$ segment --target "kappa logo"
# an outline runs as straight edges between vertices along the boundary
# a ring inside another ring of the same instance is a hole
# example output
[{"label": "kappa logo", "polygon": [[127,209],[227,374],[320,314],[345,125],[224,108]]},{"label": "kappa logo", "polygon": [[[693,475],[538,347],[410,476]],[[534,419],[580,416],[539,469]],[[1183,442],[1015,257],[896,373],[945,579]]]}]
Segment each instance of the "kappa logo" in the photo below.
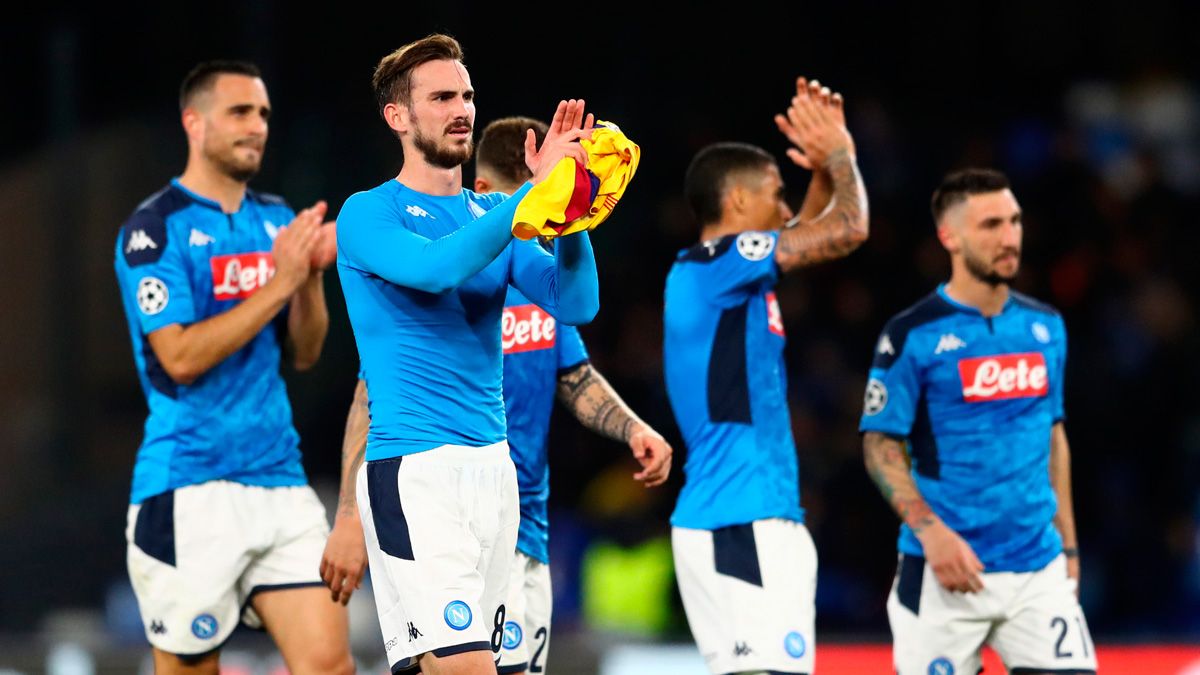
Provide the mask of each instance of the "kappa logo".
[{"label": "kappa logo", "polygon": [[469,606],[464,602],[460,600],[454,600],[447,604],[444,610],[444,619],[448,626],[455,630],[460,631],[464,630],[469,627],[472,621],[472,612]]},{"label": "kappa logo", "polygon": [[935,355],[964,348],[968,345],[954,334],[943,334],[940,338],[935,349]]},{"label": "kappa logo", "polygon": [[895,355],[894,347],[890,338],[887,334],[883,334],[880,339],[877,348],[877,352],[880,354]]},{"label": "kappa logo", "polygon": [[131,232],[130,236],[125,249],[125,254],[151,249],[158,249],[157,245],[153,240],[144,230],[138,229]]},{"label": "kappa logo", "polygon": [[1039,322],[1034,322],[1031,326],[1031,331],[1034,337],[1039,343],[1046,344],[1050,342],[1051,336],[1047,326]]},{"label": "kappa logo", "polygon": [[878,414],[886,407],[888,399],[888,392],[886,387],[881,380],[873,378],[869,380],[864,397],[864,411],[866,415],[871,416]]},{"label": "kappa logo", "polygon": [[736,642],[734,647],[733,654],[734,657],[741,657],[748,656],[754,652],[745,642]]},{"label": "kappa logo", "polygon": [[268,220],[264,220],[263,223],[264,230],[272,241],[277,237],[281,229],[281,227]]},{"label": "kappa logo", "polygon": [[770,256],[775,244],[775,239],[766,233],[752,231],[740,233],[736,240],[737,250],[742,257],[751,261],[760,261]]},{"label": "kappa logo", "polygon": [[189,245],[195,247],[204,246],[215,242],[215,238],[195,228],[192,227],[189,238]]},{"label": "kappa logo", "polygon": [[149,628],[150,632],[154,634],[159,635],[166,634],[167,631],[165,626],[162,621],[157,619],[151,621]]},{"label": "kappa logo", "polygon": [[169,295],[167,287],[163,281],[153,276],[142,277],[139,282],[136,294],[137,304],[142,313],[151,316],[158,314],[167,306]]},{"label": "kappa logo", "polygon": [[404,208],[409,214],[415,217],[425,217],[433,219],[437,219],[421,207],[416,205],[409,205]]},{"label": "kappa logo", "polygon": [[413,622],[408,622],[408,630],[409,642],[410,642],[423,635],[415,626]]}]

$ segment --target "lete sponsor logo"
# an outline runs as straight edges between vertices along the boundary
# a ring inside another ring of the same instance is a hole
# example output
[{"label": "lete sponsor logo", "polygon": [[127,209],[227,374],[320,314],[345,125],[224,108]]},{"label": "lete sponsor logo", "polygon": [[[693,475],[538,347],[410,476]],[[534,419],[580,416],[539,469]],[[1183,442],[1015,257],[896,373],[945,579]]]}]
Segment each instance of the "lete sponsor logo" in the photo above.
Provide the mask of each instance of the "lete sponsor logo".
[{"label": "lete sponsor logo", "polygon": [[781,310],[774,291],[767,293],[765,297],[768,317],[768,328],[770,332],[782,337],[786,337],[782,317]]},{"label": "lete sponsor logo", "polygon": [[530,304],[503,308],[502,316],[502,346],[504,354],[510,354],[551,348],[555,345],[556,333],[556,320],[535,305]]},{"label": "lete sponsor logo", "polygon": [[275,273],[275,266],[270,252],[245,253],[215,256],[210,259],[213,281],[213,293],[216,300],[230,300],[247,298],[268,282]]},{"label": "lete sponsor logo", "polygon": [[960,360],[958,366],[963,388],[963,397],[966,402],[977,402],[1018,398],[1039,397],[1048,393],[1048,379],[1044,356],[1039,352],[978,357]]}]

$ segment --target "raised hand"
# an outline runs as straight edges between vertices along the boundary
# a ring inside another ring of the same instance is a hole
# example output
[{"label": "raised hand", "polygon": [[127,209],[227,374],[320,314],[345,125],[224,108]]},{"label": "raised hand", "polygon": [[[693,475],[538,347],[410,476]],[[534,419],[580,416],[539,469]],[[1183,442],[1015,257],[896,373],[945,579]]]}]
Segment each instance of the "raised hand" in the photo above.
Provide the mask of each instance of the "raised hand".
[{"label": "raised hand", "polygon": [[288,226],[281,228],[273,243],[272,255],[275,266],[275,275],[272,281],[282,284],[291,291],[295,290],[307,279],[311,269],[313,255],[321,236],[321,225],[327,210],[327,204],[323,201],[319,201],[315,204],[299,212]]},{"label": "raised hand", "polygon": [[584,115],[585,103],[584,99],[560,101],[552,119],[541,147],[537,148],[535,135],[532,129],[527,131],[525,146],[525,156],[526,164],[533,174],[532,181],[535,185],[545,179],[562,158],[569,157],[586,166],[587,153],[579,143],[581,139],[590,139],[594,124],[594,117],[590,114]]},{"label": "raised hand", "polygon": [[643,426],[630,436],[629,445],[635,458],[642,467],[642,471],[633,475],[634,479],[643,482],[646,487],[655,487],[664,483],[669,476],[673,452],[672,447],[654,430],[647,426]]},{"label": "raised hand", "polygon": [[844,103],[842,96],[824,87],[816,80],[810,82],[801,76],[797,81],[796,92],[785,114],[776,114],[775,119],[777,127],[795,147],[787,150],[788,157],[797,165],[809,170],[816,171],[822,169],[830,156],[843,149],[853,158],[855,154],[855,146],[845,124]]}]

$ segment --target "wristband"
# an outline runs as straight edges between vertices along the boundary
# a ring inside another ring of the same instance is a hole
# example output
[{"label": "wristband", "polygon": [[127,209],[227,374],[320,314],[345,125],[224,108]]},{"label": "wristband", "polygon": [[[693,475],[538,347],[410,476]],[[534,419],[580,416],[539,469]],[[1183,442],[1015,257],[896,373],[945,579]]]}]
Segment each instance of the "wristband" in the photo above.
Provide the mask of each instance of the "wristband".
[{"label": "wristband", "polygon": [[1068,558],[1079,558],[1079,551],[1077,547],[1071,547],[1069,548],[1064,548],[1062,551],[1063,555]]}]

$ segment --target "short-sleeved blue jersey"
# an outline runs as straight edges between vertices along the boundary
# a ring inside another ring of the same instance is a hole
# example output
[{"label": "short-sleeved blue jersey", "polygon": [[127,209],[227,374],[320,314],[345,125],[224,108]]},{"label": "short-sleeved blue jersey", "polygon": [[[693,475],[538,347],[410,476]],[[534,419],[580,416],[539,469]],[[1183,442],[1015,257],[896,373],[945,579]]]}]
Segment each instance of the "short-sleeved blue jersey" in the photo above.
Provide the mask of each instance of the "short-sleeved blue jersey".
[{"label": "short-sleeved blue jersey", "polygon": [[[1061,537],[1052,522],[1057,506],[1048,468],[1052,426],[1063,418],[1063,381],[1067,348],[1065,327],[1057,310],[1013,291],[999,316],[989,317],[948,297],[943,286],[887,323],[877,345],[869,377],[860,429],[907,440],[916,487],[936,514],[969,543],[989,572],[1040,570],[1062,550]],[[922,547],[908,526],[902,525],[898,545],[900,552],[922,556]]]},{"label": "short-sleeved blue jersey", "polygon": [[517,469],[521,516],[517,547],[521,552],[548,564],[548,521],[549,471],[547,459],[547,439],[559,374],[587,363],[588,354],[576,328],[560,323],[514,288],[509,287],[502,316],[501,338],[504,357],[503,391],[506,410],[510,453]]},{"label": "short-sleeved blue jersey", "polygon": [[141,204],[122,227],[115,246],[115,269],[133,347],[135,362],[149,411],[135,465],[131,499],[133,504],[178,487],[221,479],[259,486],[303,485],[305,481],[290,406],[280,370],[283,313],[239,350],[186,386],[169,378],[148,342],[148,334],[171,324],[190,325],[229,310],[263,286],[275,272],[271,251],[274,235],[295,216],[281,198],[248,190],[237,213],[225,214],[219,204],[193,193],[176,180]]},{"label": "short-sleeved blue jersey", "polygon": [[[512,199],[501,193],[481,195],[465,189],[453,196],[435,196],[414,191],[393,179],[375,188],[349,197],[338,216],[338,269],[368,391],[371,420],[365,459],[372,461],[425,451],[447,444],[481,448],[507,439],[502,384],[501,322],[504,299],[510,282],[549,313],[560,317],[571,314],[559,294],[585,289],[584,295],[595,292],[595,266],[585,266],[578,283],[566,278],[558,258],[550,255],[535,241],[511,241],[510,226],[517,204],[530,187],[519,189]],[[509,241],[494,259],[480,255],[480,240]],[[456,285],[435,283],[477,263],[483,268]],[[591,258],[591,250],[586,234],[571,235],[570,248]],[[556,250],[569,248],[565,238]],[[422,288],[400,283],[405,278]]]},{"label": "short-sleeved blue jersey", "polygon": [[667,389],[674,414],[687,448],[684,483],[671,522],[678,527],[712,529],[774,517],[802,522],[797,460],[786,397],[786,372],[782,354],[785,340],[780,311],[772,290],[779,275],[773,252],[779,233],[750,231],[702,243],[680,253],[666,281],[664,319],[664,361]]}]

